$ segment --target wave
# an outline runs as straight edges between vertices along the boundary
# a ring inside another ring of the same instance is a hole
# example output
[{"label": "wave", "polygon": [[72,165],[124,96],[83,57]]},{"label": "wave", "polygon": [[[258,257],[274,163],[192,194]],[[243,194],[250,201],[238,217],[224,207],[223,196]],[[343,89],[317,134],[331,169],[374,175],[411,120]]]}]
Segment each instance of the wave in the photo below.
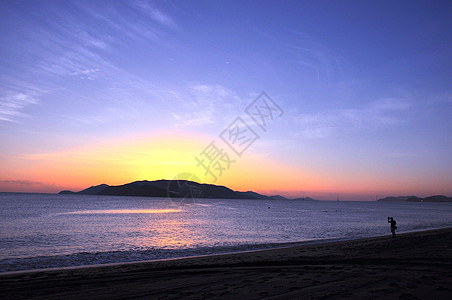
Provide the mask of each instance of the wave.
[{"label": "wave", "polygon": [[198,247],[186,249],[160,249],[138,250],[97,252],[93,253],[87,252],[82,252],[71,254],[47,256],[40,256],[21,258],[8,258],[0,260],[0,273],[27,270],[29,270],[68,267],[105,264],[131,262],[135,262],[176,258],[199,256],[251,251],[285,247],[324,242],[334,240],[312,240],[307,241],[284,243],[250,244],[233,245],[231,246],[205,247]]},{"label": "wave", "polygon": [[[71,267],[133,262],[151,261],[199,256],[253,251],[288,247],[341,241],[380,236],[381,235],[372,235],[362,236],[322,239],[316,239],[293,242],[277,243],[247,244],[238,244],[234,245],[210,247],[204,246],[185,249],[160,249],[136,250],[129,250],[98,252],[93,253],[89,252],[82,252],[71,254],[47,256],[40,256],[20,258],[8,258],[0,260],[0,273],[30,270]],[[399,233],[415,232],[419,231],[446,228],[450,228],[450,224],[445,226],[439,226],[431,228],[420,227],[405,231]]]}]

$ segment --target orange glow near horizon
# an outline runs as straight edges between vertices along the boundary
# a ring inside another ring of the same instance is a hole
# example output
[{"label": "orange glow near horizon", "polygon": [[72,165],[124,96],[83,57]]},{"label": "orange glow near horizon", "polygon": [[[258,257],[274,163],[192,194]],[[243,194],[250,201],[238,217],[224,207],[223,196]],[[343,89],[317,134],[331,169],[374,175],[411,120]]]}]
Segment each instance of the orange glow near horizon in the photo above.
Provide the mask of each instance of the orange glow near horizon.
[{"label": "orange glow near horizon", "polygon": [[[177,132],[173,131],[147,137],[137,137],[124,140],[106,141],[93,145],[59,152],[31,154],[20,157],[16,163],[15,176],[11,178],[1,178],[4,182],[9,180],[13,182],[15,178],[26,178],[26,182],[30,182],[30,192],[57,192],[63,189],[68,189],[77,191],[93,185],[104,183],[111,185],[119,185],[138,180],[174,179],[179,173],[193,173],[199,178],[201,183],[209,183],[227,186],[236,190],[299,190],[301,186],[307,186],[311,189],[323,188],[320,180],[316,179],[311,175],[272,161],[265,157],[249,151],[242,157],[230,157],[235,161],[215,182],[211,176],[205,174],[205,170],[197,166],[195,158],[214,138],[194,134],[190,132]],[[0,188],[8,190],[4,183]],[[33,183],[42,183],[41,187]]]},{"label": "orange glow near horizon", "polygon": [[118,185],[133,181],[146,179],[151,180],[175,177],[177,173],[190,171],[193,167],[193,157],[199,150],[204,138],[192,135],[188,137],[174,133],[169,134],[138,138],[130,140],[110,141],[87,147],[58,152],[27,155],[21,158],[22,164],[22,173],[27,174],[28,181],[44,182],[69,189],[83,189],[90,186],[105,183],[112,185]]},{"label": "orange glow near horizon", "polygon": [[428,185],[411,178],[400,178],[393,181],[363,173],[358,177],[354,174],[332,174],[302,168],[298,166],[289,166],[250,151],[241,157],[234,156],[230,158],[236,161],[215,180],[197,165],[195,158],[215,138],[190,132],[176,131],[169,131],[158,134],[115,140],[102,141],[97,144],[58,152],[29,154],[19,157],[12,163],[15,167],[0,176],[0,191],[39,192],[56,192],[66,189],[77,191],[99,184],[119,185],[139,180],[174,179],[179,173],[193,173],[199,178],[200,183],[208,183],[226,186],[234,190],[259,192],[265,194],[281,194],[285,196],[296,197],[319,195],[331,195],[335,199],[337,194],[349,195],[354,194],[380,195],[383,187],[387,192],[402,193],[408,191],[417,192]]}]

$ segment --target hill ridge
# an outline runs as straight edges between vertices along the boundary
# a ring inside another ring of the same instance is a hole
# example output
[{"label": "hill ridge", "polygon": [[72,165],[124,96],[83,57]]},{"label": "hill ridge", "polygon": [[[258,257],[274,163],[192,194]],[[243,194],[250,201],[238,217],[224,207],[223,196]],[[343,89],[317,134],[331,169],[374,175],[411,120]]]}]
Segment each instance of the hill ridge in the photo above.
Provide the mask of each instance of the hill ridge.
[{"label": "hill ridge", "polygon": [[[219,185],[198,183],[193,181],[181,180],[171,180],[161,179],[152,181],[144,180],[135,181],[121,185],[112,186],[105,184],[96,185],[77,192],[66,190],[59,192],[59,194],[103,195],[124,196],[166,197],[177,198],[185,197],[202,198],[235,199],[261,199],[266,200],[273,199],[288,200],[288,198],[279,195],[269,196],[263,195],[256,192],[250,191],[243,192],[239,191],[235,191],[225,186]],[[300,200],[303,198],[298,198],[295,200]],[[311,197],[309,200],[313,200]]]}]

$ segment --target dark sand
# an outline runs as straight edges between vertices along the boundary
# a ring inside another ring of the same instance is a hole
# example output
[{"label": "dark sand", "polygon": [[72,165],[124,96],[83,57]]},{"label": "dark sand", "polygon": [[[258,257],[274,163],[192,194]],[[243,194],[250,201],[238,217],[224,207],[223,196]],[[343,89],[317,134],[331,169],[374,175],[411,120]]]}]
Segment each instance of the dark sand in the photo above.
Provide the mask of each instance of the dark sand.
[{"label": "dark sand", "polygon": [[219,298],[224,299],[331,299],[341,298],[364,299],[452,299],[452,228],[438,230],[401,234],[395,240],[389,236],[341,242],[319,244],[252,252],[181,259],[168,261],[147,262],[35,272],[27,272],[19,274],[0,275],[0,297],[7,299],[28,298],[46,298],[65,299],[70,298],[99,299],[145,298],[158,299],[178,298],[191,299]]}]

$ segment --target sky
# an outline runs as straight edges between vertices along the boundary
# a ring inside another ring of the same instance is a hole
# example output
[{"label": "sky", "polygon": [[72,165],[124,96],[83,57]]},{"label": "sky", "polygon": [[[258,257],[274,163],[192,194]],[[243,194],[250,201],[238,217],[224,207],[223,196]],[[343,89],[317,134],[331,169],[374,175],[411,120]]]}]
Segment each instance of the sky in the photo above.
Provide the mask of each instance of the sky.
[{"label": "sky", "polygon": [[452,17],[452,1],[62,1],[4,1],[0,1],[0,192],[57,192],[64,189],[77,191],[99,183],[118,185],[138,180],[189,178],[206,183],[225,185],[235,190],[324,199],[367,200],[394,195],[452,195]]}]

